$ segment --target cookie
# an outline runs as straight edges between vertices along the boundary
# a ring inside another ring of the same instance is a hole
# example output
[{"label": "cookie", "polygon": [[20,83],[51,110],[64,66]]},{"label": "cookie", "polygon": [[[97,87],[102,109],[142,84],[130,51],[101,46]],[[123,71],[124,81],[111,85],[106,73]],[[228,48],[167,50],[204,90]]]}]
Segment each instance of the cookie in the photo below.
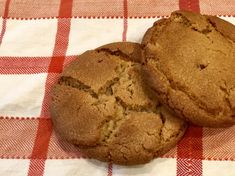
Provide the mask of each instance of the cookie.
[{"label": "cookie", "polygon": [[208,16],[186,11],[176,11],[171,14],[170,18],[157,21],[146,33],[142,42],[145,59],[145,63],[144,72],[146,81],[158,97],[160,102],[166,105],[170,110],[174,112],[179,116],[197,125],[212,127],[221,127],[231,125],[235,123],[235,26],[225,21],[214,16]]},{"label": "cookie", "polygon": [[166,152],[173,147],[182,136],[186,128],[186,123],[182,120],[177,118],[162,106],[160,105],[155,96],[143,83],[141,65],[141,50],[140,45],[135,43],[124,42],[122,43],[112,43],[93,50],[88,51],[81,55],[66,68],[61,75],[58,82],[53,89],[52,95],[51,114],[54,127],[58,134],[68,141],[78,146],[86,156],[104,161],[110,161],[114,163],[127,165],[140,164],[148,162],[152,159]]}]

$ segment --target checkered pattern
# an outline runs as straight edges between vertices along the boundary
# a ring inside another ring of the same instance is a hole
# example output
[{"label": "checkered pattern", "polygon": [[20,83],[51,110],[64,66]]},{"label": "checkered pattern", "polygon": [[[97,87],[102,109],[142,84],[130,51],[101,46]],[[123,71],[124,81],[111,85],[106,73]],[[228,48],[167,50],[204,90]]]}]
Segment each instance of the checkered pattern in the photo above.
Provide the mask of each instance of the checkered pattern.
[{"label": "checkered pattern", "polygon": [[0,86],[0,175],[22,176],[26,175],[33,176],[49,175],[65,176],[69,175],[126,176],[130,175],[143,176],[155,175],[174,176],[214,176],[218,175],[235,176],[235,126],[227,129],[211,129],[192,126],[187,131],[182,141],[173,149],[165,155],[143,166],[128,167],[118,166],[85,158],[76,147],[62,140],[54,133],[49,113],[50,91],[52,86],[65,66],[75,59],[77,55],[88,49],[93,48],[109,42],[129,40],[139,42],[145,31],[157,20],[170,14],[172,10],[183,9],[190,10],[208,14],[219,15],[223,18],[235,24],[235,0],[229,0],[128,0],[91,0],[87,1],[83,0],[0,0]]}]

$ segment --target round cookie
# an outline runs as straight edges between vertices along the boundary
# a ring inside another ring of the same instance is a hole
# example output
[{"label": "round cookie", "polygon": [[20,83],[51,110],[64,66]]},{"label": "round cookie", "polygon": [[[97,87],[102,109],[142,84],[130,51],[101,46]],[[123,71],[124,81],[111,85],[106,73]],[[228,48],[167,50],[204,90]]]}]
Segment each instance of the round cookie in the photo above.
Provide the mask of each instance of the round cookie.
[{"label": "round cookie", "polygon": [[164,104],[171,110],[181,117],[188,120],[197,125],[212,127],[219,127],[231,125],[235,123],[235,26],[223,20],[213,16],[207,16],[185,11],[176,11],[171,14],[170,18],[157,21],[146,33],[142,42],[145,59],[145,63],[144,72],[146,81],[158,97],[160,102]]},{"label": "round cookie", "polygon": [[114,163],[128,165],[145,163],[171,149],[183,135],[186,128],[186,123],[182,120],[173,116],[170,112],[160,105],[155,96],[143,83],[141,72],[141,49],[139,44],[126,42],[109,44],[96,49],[88,51],[81,55],[66,68],[61,75],[58,82],[53,89],[52,95],[51,114],[54,127],[57,132],[65,139],[78,146],[82,152],[89,157],[98,159],[104,161],[110,161]]}]

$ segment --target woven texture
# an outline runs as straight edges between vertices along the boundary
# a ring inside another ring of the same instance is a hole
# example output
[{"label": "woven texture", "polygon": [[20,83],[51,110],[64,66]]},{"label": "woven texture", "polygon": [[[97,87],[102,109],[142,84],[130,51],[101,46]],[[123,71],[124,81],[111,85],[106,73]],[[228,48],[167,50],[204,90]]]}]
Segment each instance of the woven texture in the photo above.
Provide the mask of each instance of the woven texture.
[{"label": "woven texture", "polygon": [[140,42],[143,35],[153,22],[165,16],[169,16],[172,11],[179,9],[184,9],[209,14],[218,15],[222,18],[235,24],[235,0],[128,0],[49,0],[0,0],[0,85],[0,175],[22,176],[26,175],[33,176],[50,176],[54,175],[61,176],[83,176],[87,175],[106,176],[126,176],[130,175],[141,176],[157,175],[168,176],[218,176],[222,175],[235,176],[235,126],[225,129],[211,129],[192,126],[187,131],[182,141],[172,150],[160,158],[155,159],[150,163],[142,166],[128,167],[119,166],[88,159],[81,155],[78,149],[62,140],[54,133],[49,113],[50,95],[51,87],[56,81],[63,68],[85,50],[94,48],[107,43],[117,41],[131,41]]}]

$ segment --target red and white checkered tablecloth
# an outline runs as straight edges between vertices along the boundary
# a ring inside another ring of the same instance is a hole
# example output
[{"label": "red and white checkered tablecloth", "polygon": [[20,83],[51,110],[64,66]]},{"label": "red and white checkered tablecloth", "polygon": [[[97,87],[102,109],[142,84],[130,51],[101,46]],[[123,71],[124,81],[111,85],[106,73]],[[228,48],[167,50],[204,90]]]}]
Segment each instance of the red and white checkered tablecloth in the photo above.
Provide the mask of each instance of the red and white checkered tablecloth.
[{"label": "red and white checkered tablecloth", "polygon": [[203,13],[216,15],[235,24],[235,0],[37,0],[0,0],[0,132],[0,176],[39,176],[43,175],[48,176],[127,176],[151,176],[155,175],[164,176],[235,176],[235,126],[225,129],[213,129],[197,127],[190,127],[181,142],[173,149],[165,155],[145,165],[130,167],[119,166],[84,158],[75,147],[61,140],[54,133],[48,110],[50,99],[50,93],[51,87],[56,80],[66,64],[73,60],[76,56],[84,51],[106,43],[117,41],[133,41],[140,42],[145,31],[158,19],[169,15],[173,11],[179,9],[185,9]]}]

